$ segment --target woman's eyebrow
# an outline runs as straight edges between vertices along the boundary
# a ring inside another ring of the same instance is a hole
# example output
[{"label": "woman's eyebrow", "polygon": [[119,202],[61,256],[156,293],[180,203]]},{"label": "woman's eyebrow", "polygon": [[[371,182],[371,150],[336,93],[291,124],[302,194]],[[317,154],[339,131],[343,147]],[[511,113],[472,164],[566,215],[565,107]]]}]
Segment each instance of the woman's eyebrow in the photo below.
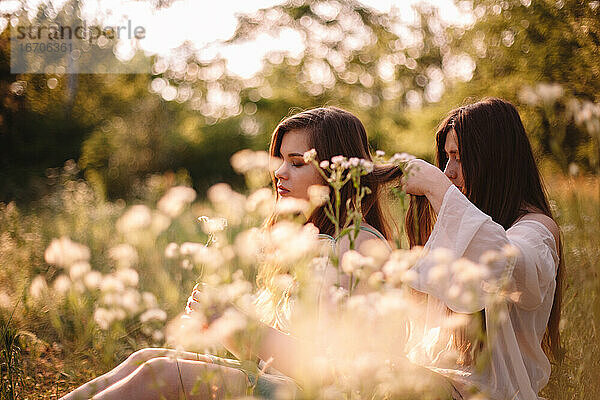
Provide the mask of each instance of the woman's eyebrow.
[{"label": "woman's eyebrow", "polygon": [[300,156],[298,157],[302,157],[305,155],[302,153],[288,153],[288,157],[295,157]]}]

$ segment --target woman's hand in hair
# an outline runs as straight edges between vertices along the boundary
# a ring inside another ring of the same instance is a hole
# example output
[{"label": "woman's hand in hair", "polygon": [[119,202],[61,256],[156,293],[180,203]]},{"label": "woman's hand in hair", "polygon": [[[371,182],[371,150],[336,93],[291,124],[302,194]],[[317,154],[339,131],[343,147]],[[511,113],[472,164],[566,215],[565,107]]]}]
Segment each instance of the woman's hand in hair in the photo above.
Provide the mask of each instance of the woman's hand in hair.
[{"label": "woman's hand in hair", "polygon": [[407,162],[406,172],[401,180],[403,189],[406,193],[414,195],[426,196],[437,214],[440,210],[445,193],[452,184],[449,178],[437,167],[421,159],[414,159]]}]

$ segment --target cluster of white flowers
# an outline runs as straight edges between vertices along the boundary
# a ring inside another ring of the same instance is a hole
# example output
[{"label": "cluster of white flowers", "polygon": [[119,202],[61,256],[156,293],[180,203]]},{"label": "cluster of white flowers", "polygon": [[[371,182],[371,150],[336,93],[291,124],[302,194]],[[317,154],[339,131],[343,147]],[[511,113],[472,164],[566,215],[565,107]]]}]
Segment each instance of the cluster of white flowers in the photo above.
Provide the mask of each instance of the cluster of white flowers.
[{"label": "cluster of white flowers", "polygon": [[249,195],[247,199],[245,208],[248,213],[252,214],[256,214],[258,218],[263,219],[267,217],[272,214],[275,206],[275,201],[276,197],[274,196],[273,191],[269,188],[260,188]]},{"label": "cluster of white flowers", "polygon": [[210,234],[214,234],[223,231],[227,226],[227,219],[219,217],[215,218],[211,218],[207,216],[202,216],[197,218],[202,224],[202,228],[205,233]]},{"label": "cluster of white flowers", "polygon": [[89,248],[81,244],[72,241],[69,237],[64,236],[59,239],[53,239],[44,254],[45,261],[49,264],[67,268],[77,261],[89,261],[90,257],[90,252]]},{"label": "cluster of white flowers", "polygon": [[280,221],[271,227],[263,236],[263,244],[265,261],[277,265],[292,265],[302,260],[308,260],[317,255],[321,244],[318,239],[319,230],[311,223],[303,225],[296,224],[289,221]]},{"label": "cluster of white flowers", "polygon": [[370,257],[366,257],[357,251],[353,250],[350,250],[344,253],[341,263],[341,268],[345,273],[354,275],[360,278],[362,275],[363,270],[367,269],[368,270],[373,268],[375,264],[375,260]]},{"label": "cluster of white flowers", "polygon": [[395,153],[388,161],[390,163],[397,164],[401,163],[405,163],[411,160],[416,158],[416,157],[410,154],[403,152],[399,153]]},{"label": "cluster of white flowers", "polygon": [[150,226],[152,222],[152,210],[148,206],[142,205],[133,205],[118,219],[116,226],[118,231],[125,234],[134,231],[139,231],[144,230]]},{"label": "cluster of white flowers", "polygon": [[202,285],[196,294],[195,298],[197,306],[194,310],[190,310],[171,321],[167,328],[167,341],[178,348],[203,351],[208,348],[221,345],[223,341],[234,333],[245,328],[248,318],[241,310],[250,311],[249,304],[253,304],[254,298],[252,294],[253,285],[243,278],[242,271],[237,272],[233,274],[233,281],[226,283],[216,281],[209,285]]},{"label": "cluster of white flowers", "polygon": [[215,210],[220,216],[228,220],[228,224],[236,225],[240,224],[245,214],[246,204],[246,197],[240,193],[236,192],[226,183],[219,183],[209,188],[207,195]]},{"label": "cluster of white flowers", "polygon": [[522,89],[519,95],[520,100],[527,104],[536,105],[539,103],[547,104],[551,104],[563,96],[564,90],[560,84],[550,83],[540,83],[534,88],[527,86]]},{"label": "cluster of white flowers", "polygon": [[410,269],[424,254],[424,248],[417,246],[410,250],[403,250],[399,249],[392,252],[388,260],[383,266],[382,271],[388,283],[393,286],[397,286],[403,283],[409,283],[414,282],[417,277],[416,272]]},{"label": "cluster of white flowers", "polygon": [[352,168],[364,173],[369,173],[373,171],[374,166],[372,162],[367,160],[354,157],[348,158],[342,155],[338,155],[331,158],[331,162],[327,163],[323,162],[319,165],[324,169],[331,170],[347,170]]},{"label": "cluster of white flowers", "polygon": [[165,195],[158,201],[157,206],[160,211],[171,218],[175,218],[181,214],[185,206],[193,202],[196,197],[196,193],[192,188],[184,186],[177,186],[169,189]]},{"label": "cluster of white flowers", "polygon": [[278,200],[276,204],[275,209],[278,214],[284,215],[293,214],[297,214],[301,213],[307,215],[311,207],[310,202],[306,200],[297,198],[289,197],[283,197]]},{"label": "cluster of white flowers", "polygon": [[[63,268],[66,271],[55,278],[50,290],[44,276],[38,275],[32,281],[29,288],[29,293],[33,301],[42,301],[53,299],[58,302],[69,292],[90,296],[97,298],[93,317],[96,324],[103,330],[107,330],[116,322],[132,319],[141,314],[140,319],[143,324],[151,320],[166,321],[166,315],[163,311],[157,308],[156,296],[148,292],[140,293],[138,289],[139,277],[138,272],[132,268],[139,260],[136,248],[129,244],[121,244],[108,249],[108,257],[114,260],[117,268],[114,272],[106,274],[93,270],[90,264],[90,251],[88,247],[82,244],[74,242],[67,237],[52,240],[45,252],[46,262]],[[139,208],[128,215],[130,226],[146,226],[145,216],[149,215]],[[146,335],[156,338],[163,334],[152,328]]]},{"label": "cluster of white flowers", "polygon": [[308,194],[310,203],[314,207],[318,207],[324,204],[329,200],[330,196],[330,189],[328,186],[318,185],[311,185],[308,189]]},{"label": "cluster of white flowers", "polygon": [[244,174],[248,173],[249,171],[256,170],[268,171],[270,164],[272,161],[270,155],[265,151],[253,151],[249,149],[244,149],[237,152],[231,157],[230,162],[233,168],[237,173]]},{"label": "cluster of white flowers", "polygon": [[173,243],[169,243],[165,249],[165,257],[173,259],[180,258],[182,268],[187,269],[191,269],[195,267],[203,268],[205,273],[211,273],[221,268],[235,256],[233,249],[229,246],[220,247],[208,246],[202,243],[192,242],[185,242],[180,245]]}]

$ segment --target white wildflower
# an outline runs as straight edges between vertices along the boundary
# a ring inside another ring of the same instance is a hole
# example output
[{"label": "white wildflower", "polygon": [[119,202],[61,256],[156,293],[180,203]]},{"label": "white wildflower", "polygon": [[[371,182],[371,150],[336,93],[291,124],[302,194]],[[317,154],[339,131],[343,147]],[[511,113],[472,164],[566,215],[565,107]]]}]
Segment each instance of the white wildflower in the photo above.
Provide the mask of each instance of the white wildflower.
[{"label": "white wildflower", "polygon": [[328,168],[330,163],[329,162],[328,160],[324,160],[320,162],[319,166],[323,169],[327,169]]},{"label": "white wildflower", "polygon": [[29,292],[32,298],[36,299],[36,300],[41,298],[48,291],[48,287],[47,283],[45,279],[42,275],[37,275],[32,281],[30,287]]},{"label": "white wildflower", "polygon": [[413,270],[407,270],[401,276],[401,280],[406,284],[410,284],[408,285],[415,283],[418,279],[418,274]]},{"label": "white wildflower", "polygon": [[107,330],[110,326],[114,320],[114,314],[110,310],[100,307],[95,310],[94,315],[94,320],[99,327],[103,330]]},{"label": "white wildflower", "polygon": [[389,162],[392,163],[405,163],[411,160],[416,158],[416,157],[410,154],[403,152],[401,153],[396,153],[390,158]]},{"label": "white wildflower", "polygon": [[134,231],[138,231],[149,227],[152,222],[152,213],[149,207],[142,205],[134,205],[127,210],[117,221],[116,226],[118,231],[125,234]]},{"label": "white wildflower", "polygon": [[381,157],[383,157],[385,154],[385,152],[381,150],[376,150],[376,156]]},{"label": "white wildflower", "polygon": [[349,250],[344,253],[342,259],[341,266],[343,271],[348,274],[354,274],[358,273],[365,267],[372,267],[375,261],[370,257],[366,257],[361,254],[357,251],[353,250]]},{"label": "white wildflower", "polygon": [[293,214],[302,213],[307,214],[310,208],[310,204],[307,200],[297,198],[289,197],[285,197],[279,199],[276,204],[276,211],[280,214]]},{"label": "white wildflower", "polygon": [[100,290],[103,292],[121,292],[124,290],[124,286],[123,282],[119,279],[112,275],[107,275],[103,277],[103,278],[100,284]]},{"label": "white wildflower", "polygon": [[551,104],[558,100],[563,95],[564,91],[561,85],[553,83],[551,84],[545,83],[541,83],[537,85],[536,91],[542,101],[547,104]]},{"label": "white wildflower", "polygon": [[261,250],[264,246],[265,241],[263,233],[259,228],[252,228],[242,232],[235,237],[235,251],[241,261],[250,265],[257,262],[263,250]]},{"label": "white wildflower", "polygon": [[197,264],[201,264],[207,267],[209,271],[216,270],[224,264],[226,260],[221,251],[221,250],[215,247],[208,247],[204,246],[199,248],[195,251],[193,255],[193,259]]},{"label": "white wildflower", "polygon": [[172,242],[171,242],[166,246],[165,251],[165,257],[170,259],[173,258],[177,257],[178,253],[179,247],[176,243]]},{"label": "white wildflower", "polygon": [[236,225],[240,222],[245,212],[245,207],[246,199],[243,195],[232,190],[228,184],[224,183],[221,183],[214,185],[208,189],[207,194],[208,198],[213,205],[216,211],[228,220],[229,224]]},{"label": "white wildflower", "polygon": [[271,248],[264,252],[271,261],[283,263],[292,264],[301,258],[314,255],[312,253],[319,249],[318,230],[314,225],[309,223],[301,226],[288,221],[281,221],[271,227],[267,240],[267,245]]},{"label": "white wildflower", "polygon": [[491,250],[487,250],[480,256],[479,261],[480,263],[484,264],[489,265],[501,259],[501,253],[500,255],[497,251]]},{"label": "white wildflower", "polygon": [[161,309],[155,308],[146,311],[142,314],[140,316],[140,322],[144,324],[149,322],[150,321],[164,321],[167,319],[167,315],[165,311]]},{"label": "white wildflower", "polygon": [[377,289],[384,283],[385,279],[385,278],[384,274],[380,271],[376,271],[369,276],[368,281],[368,285],[373,288]]},{"label": "white wildflower", "polygon": [[72,281],[77,281],[84,277],[91,269],[91,268],[90,264],[86,261],[78,261],[71,265],[70,269],[69,270],[69,275]]},{"label": "white wildflower", "polygon": [[374,168],[374,164],[370,161],[362,159],[360,160],[360,164],[363,169],[366,173],[370,173],[372,172]]},{"label": "white wildflower", "polygon": [[71,281],[67,275],[61,274],[63,275],[58,276],[53,283],[53,288],[57,293],[61,294],[61,295],[66,293],[71,287]]},{"label": "white wildflower", "polygon": [[0,308],[9,309],[13,307],[12,300],[9,294],[1,290],[0,291]]},{"label": "white wildflower", "polygon": [[436,263],[443,264],[448,264],[452,262],[456,258],[451,250],[444,248],[435,248],[431,253],[431,255]]},{"label": "white wildflower", "polygon": [[195,312],[189,315],[182,315],[170,321],[166,329],[167,342],[172,345],[178,348],[184,348],[191,351],[196,350],[202,351],[208,347],[220,343],[216,341],[209,342],[210,338],[204,334],[206,323],[206,318],[201,312]]},{"label": "white wildflower", "polygon": [[461,292],[461,290],[460,286],[456,285],[451,285],[447,292],[448,297],[452,299],[456,299],[460,296]]},{"label": "white wildflower", "polygon": [[209,234],[213,234],[224,230],[227,226],[227,219],[219,217],[211,218],[206,216],[202,216],[197,219],[202,222],[202,228],[205,233]]},{"label": "white wildflower", "polygon": [[510,259],[515,259],[520,255],[520,251],[516,246],[509,244],[508,244],[503,247],[502,251],[505,257],[509,258]]},{"label": "white wildflower", "polygon": [[311,185],[308,189],[308,194],[310,202],[313,207],[319,207],[324,204],[329,200],[330,196],[330,189],[328,186],[318,185]]},{"label": "white wildflower", "polygon": [[331,167],[332,169],[336,169],[342,167],[344,170],[348,162],[346,158],[347,157],[341,156],[343,155],[339,155],[331,158]]},{"label": "white wildflower", "polygon": [[578,176],[580,171],[580,170],[579,166],[575,163],[574,164],[573,162],[568,165],[568,171],[570,176]]},{"label": "white wildflower", "polygon": [[447,280],[448,276],[448,266],[444,264],[437,264],[428,271],[428,279],[429,283],[441,285]]},{"label": "white wildflower", "polygon": [[156,236],[164,231],[170,226],[171,222],[171,218],[157,211],[152,211],[152,218],[150,226],[150,229]]},{"label": "white wildflower", "polygon": [[154,308],[156,307],[158,303],[156,297],[153,293],[149,292],[143,292],[142,295],[142,300],[146,308]]},{"label": "white wildflower", "polygon": [[202,249],[206,247],[205,245],[201,243],[191,242],[184,242],[180,247],[179,249],[181,254],[185,256],[190,256],[202,251]]},{"label": "white wildflower", "polygon": [[194,189],[184,186],[177,186],[169,189],[165,195],[158,201],[157,208],[166,215],[172,218],[175,218],[181,214],[185,206],[193,202],[196,197],[196,193]]},{"label": "white wildflower", "polygon": [[139,280],[139,276],[136,270],[129,268],[123,268],[125,269],[120,269],[115,272],[115,277],[122,282],[124,286],[137,286]]},{"label": "white wildflower", "polygon": [[47,263],[67,268],[77,261],[88,261],[90,258],[90,249],[84,245],[71,241],[68,237],[64,236],[59,239],[53,239],[47,249],[45,250],[44,257]]},{"label": "white wildflower", "polygon": [[251,213],[257,212],[263,218],[270,214],[273,210],[275,205],[275,197],[271,189],[267,188],[262,188],[253,192],[247,199],[246,206],[246,210]]},{"label": "white wildflower", "polygon": [[103,278],[101,273],[93,270],[88,272],[85,276],[83,280],[85,285],[89,290],[93,290],[98,288],[99,287],[101,283]]},{"label": "white wildflower", "polygon": [[206,333],[209,337],[213,337],[214,341],[222,342],[224,338],[231,337],[232,334],[245,328],[247,324],[247,317],[235,309],[230,307],[224,312],[222,316],[217,319],[210,325],[209,329]]},{"label": "white wildflower", "polygon": [[278,275],[274,277],[274,286],[278,288],[281,292],[283,292],[287,290],[294,285],[294,280],[291,275],[287,274],[278,274]]},{"label": "white wildflower", "polygon": [[141,296],[138,291],[134,289],[130,289],[119,295],[120,299],[120,304],[125,310],[129,312],[129,314],[134,314],[139,311],[140,308]]},{"label": "white wildflower", "polygon": [[459,281],[470,285],[479,287],[482,280],[488,276],[488,270],[487,266],[480,264],[476,264],[465,258],[462,258],[455,261],[451,265],[451,269],[456,279]]},{"label": "white wildflower", "polygon": [[248,149],[244,149],[237,152],[231,157],[230,162],[233,168],[237,173],[244,174],[253,170],[268,170],[271,157],[266,151],[255,151]]},{"label": "white wildflower", "polygon": [[309,163],[316,159],[317,153],[315,149],[312,149],[304,153],[303,157],[305,163]]},{"label": "white wildflower", "polygon": [[108,256],[116,262],[119,268],[129,268],[134,265],[138,262],[138,254],[135,248],[129,244],[120,244],[108,250]]},{"label": "white wildflower", "polygon": [[152,334],[152,340],[155,342],[160,342],[164,339],[164,335],[162,331],[158,330],[155,330]]},{"label": "white wildflower", "polygon": [[472,305],[475,299],[475,296],[472,291],[465,291],[467,292],[463,293],[460,299],[460,302],[464,305]]}]

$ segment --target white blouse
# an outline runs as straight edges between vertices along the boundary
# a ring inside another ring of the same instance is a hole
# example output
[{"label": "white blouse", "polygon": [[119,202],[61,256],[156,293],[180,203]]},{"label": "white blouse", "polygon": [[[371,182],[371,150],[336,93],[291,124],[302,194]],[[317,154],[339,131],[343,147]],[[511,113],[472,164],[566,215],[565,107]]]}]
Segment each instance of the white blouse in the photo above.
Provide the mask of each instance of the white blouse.
[{"label": "white blouse", "polygon": [[[448,296],[448,286],[461,284],[462,280],[449,269],[447,280],[429,280],[429,273],[436,264],[431,258],[423,258],[411,269],[417,273],[415,281],[410,285],[417,290],[428,294],[425,332],[435,332],[434,324],[443,319],[445,306],[458,313],[473,313],[486,309],[487,344],[491,346],[491,361],[483,371],[475,371],[467,367],[435,365],[440,356],[430,352],[427,360],[421,359],[417,362],[427,365],[457,382],[460,390],[462,384],[475,385],[494,399],[539,400],[538,393],[547,384],[550,374],[550,363],[542,349],[541,344],[552,307],[556,283],[555,277],[559,259],[554,236],[543,223],[527,219],[518,221],[506,230],[469,201],[453,184],[445,194],[434,228],[425,248],[429,249],[444,248],[451,250],[456,257],[464,257],[476,263],[487,250],[501,251],[506,244],[514,245],[520,252],[508,281],[511,289],[519,294],[493,306],[487,303],[483,288],[469,305],[456,301],[456,296]],[[498,279],[506,270],[506,263],[491,264],[489,276],[482,278],[482,287],[487,279]],[[509,316],[500,320],[494,317],[501,314]]]}]

